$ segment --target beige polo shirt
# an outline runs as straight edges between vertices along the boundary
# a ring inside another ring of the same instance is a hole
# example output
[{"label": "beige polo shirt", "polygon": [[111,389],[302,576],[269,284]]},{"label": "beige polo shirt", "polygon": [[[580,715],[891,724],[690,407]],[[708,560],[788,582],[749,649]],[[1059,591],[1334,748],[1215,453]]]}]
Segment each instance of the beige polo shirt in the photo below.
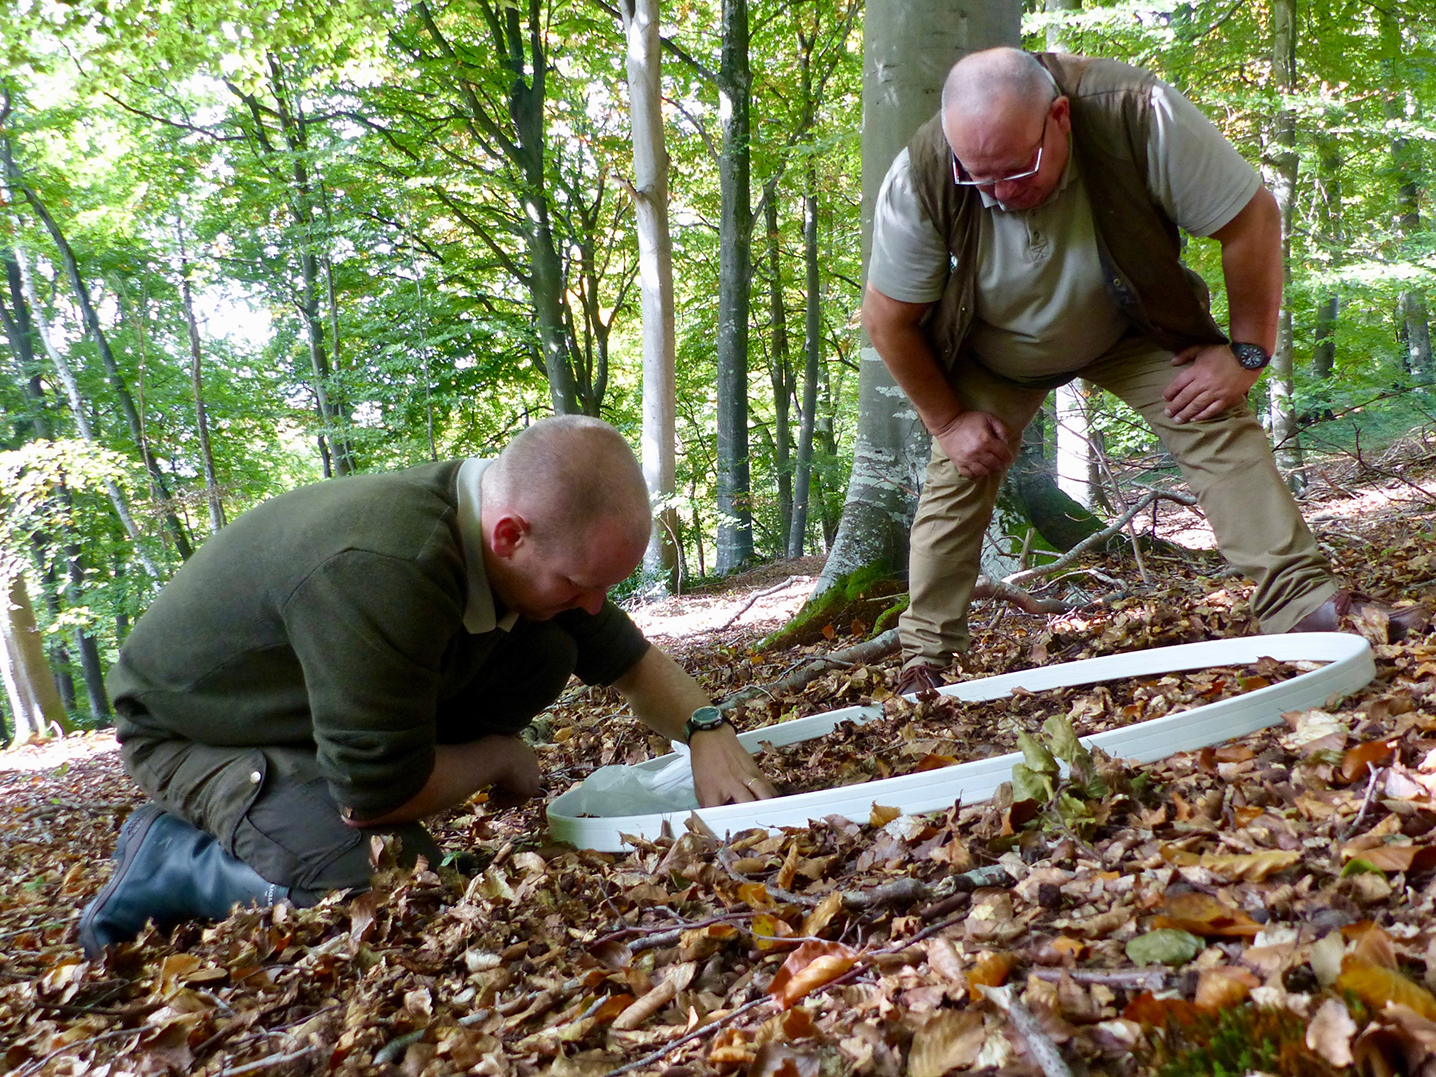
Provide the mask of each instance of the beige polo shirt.
[{"label": "beige polo shirt", "polygon": [[[986,213],[980,216],[975,320],[970,342],[981,361],[996,373],[1020,379],[1040,378],[1080,369],[1109,351],[1128,329],[1128,320],[1116,309],[1103,284],[1090,201],[1074,154],[1069,153],[1068,164],[1052,197],[1031,210],[1009,211],[981,192]],[[1159,81],[1154,86],[1148,152],[1148,189],[1170,218],[1192,235],[1207,236],[1229,223],[1261,187],[1260,177],[1207,118],[1171,86]],[[953,257],[926,214],[913,187],[906,148],[891,165],[876,201],[868,282],[893,300],[929,304],[941,298]]]}]

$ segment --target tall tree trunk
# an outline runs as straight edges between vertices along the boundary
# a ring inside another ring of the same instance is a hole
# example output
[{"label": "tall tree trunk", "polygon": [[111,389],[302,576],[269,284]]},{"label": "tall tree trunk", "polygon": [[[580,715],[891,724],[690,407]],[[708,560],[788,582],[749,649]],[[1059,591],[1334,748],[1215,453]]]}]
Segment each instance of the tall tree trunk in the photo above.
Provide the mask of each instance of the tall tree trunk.
[{"label": "tall tree trunk", "polygon": [[[1396,186],[1397,208],[1400,231],[1408,241],[1417,241],[1421,228],[1419,208],[1424,176],[1422,144],[1398,134],[1391,142],[1391,159]],[[1386,85],[1390,88],[1385,109],[1388,119],[1405,123],[1419,117],[1419,103],[1404,87],[1410,83],[1400,80],[1399,68],[1405,51],[1403,29],[1396,13],[1403,9],[1378,6],[1377,11],[1381,37],[1382,67]],[[1430,379],[1435,372],[1425,294],[1417,289],[1407,289],[1398,299],[1398,314],[1406,350],[1404,365],[1407,372],[1417,379]]]},{"label": "tall tree trunk", "polygon": [[1054,393],[1056,426],[1055,437],[1056,452],[1055,474],[1058,487],[1070,498],[1087,510],[1094,510],[1100,502],[1100,481],[1096,448],[1097,431],[1090,418],[1091,398],[1096,389],[1084,379],[1079,378],[1057,388]]},{"label": "tall tree trunk", "polygon": [[716,356],[718,519],[715,571],[719,574],[731,573],[751,560],[753,553],[750,495],[747,386],[752,214],[750,198],[750,111],[749,29],[747,0],[722,0],[722,38],[718,84],[723,131],[720,164],[719,287]]},{"label": "tall tree trunk", "polygon": [[1294,402],[1294,355],[1291,304],[1291,234],[1299,159],[1296,142],[1296,119],[1292,98],[1296,92],[1296,41],[1295,0],[1274,0],[1271,7],[1272,29],[1273,90],[1283,98],[1276,112],[1268,157],[1270,162],[1268,172],[1281,217],[1284,298],[1279,319],[1277,342],[1267,376],[1272,438],[1276,459],[1293,491],[1300,492],[1306,486]]},{"label": "tall tree trunk", "polygon": [[[91,444],[96,442],[76,380],[65,355],[51,343],[49,331],[36,300],[33,279],[25,262],[21,261],[20,266],[25,298],[28,304],[35,329],[35,335],[50,358],[66,394],[74,420],[83,440]],[[132,542],[136,556],[156,585],[163,580],[162,573],[145,548],[140,530],[130,511],[123,493],[112,480],[105,479],[107,494],[117,516]]]},{"label": "tall tree trunk", "polygon": [[766,187],[763,201],[767,234],[771,351],[770,379],[774,400],[773,465],[777,480],[779,517],[780,555],[784,552],[793,517],[793,485],[792,480],[790,415],[795,383],[790,351],[781,273],[782,260],[778,224],[776,183]]},{"label": "tall tree trunk", "polygon": [[659,0],[622,0],[620,6],[627,43],[627,70],[630,99],[634,168],[633,189],[638,243],[643,345],[643,397],[642,462],[651,500],[657,513],[645,560],[646,570],[666,577],[670,589],[677,589],[679,519],[674,501],[676,490],[676,345],[672,250],[667,211],[669,165],[661,109],[661,60],[659,26]]},{"label": "tall tree trunk", "polygon": [[0,664],[7,696],[15,723],[15,742],[19,743],[32,736],[47,737],[52,727],[57,727],[63,732],[73,732],[73,726],[62,704],[47,663],[23,575],[17,564],[0,564],[0,592],[5,609],[0,624],[3,646],[0,650]]},{"label": "tall tree trunk", "polygon": [[429,5],[422,0],[414,8],[434,44],[452,69],[451,78],[460,95],[466,123],[480,143],[493,139],[522,174],[520,226],[531,268],[524,282],[532,300],[540,358],[549,382],[552,409],[558,414],[577,414],[585,410],[577,392],[568,346],[565,313],[565,277],[552,232],[545,163],[548,132],[545,122],[546,78],[550,63],[546,48],[546,6],[539,0],[515,0],[511,3],[491,4],[486,0],[476,2],[492,32],[495,55],[511,78],[507,112],[513,124],[513,138],[500,131],[485,111],[475,86],[462,74],[468,62],[460,59],[439,26]]},{"label": "tall tree trunk", "polygon": [[[167,483],[157,461],[149,448],[136,407],[94,307],[88,287],[80,273],[77,259],[66,237],[38,195],[26,184],[16,163],[8,140],[0,140],[0,153],[3,153],[5,170],[13,186],[21,192],[55,243],[76,298],[87,332],[95,344],[111,388],[119,403],[134,442],[149,474],[156,498],[163,506],[166,526],[181,558],[186,559],[192,554],[192,546],[186,531],[173,509]],[[31,295],[32,311],[38,314]]]},{"label": "tall tree trunk", "polygon": [[[1019,45],[1021,5],[1014,0],[946,0],[920,5],[901,0],[873,0],[867,6],[864,25],[863,246],[865,272],[870,245],[873,204],[888,167],[918,127],[938,109],[941,86],[950,67],[966,53],[996,45]],[[842,519],[815,595],[861,567],[882,566],[897,572],[906,565],[909,530],[929,442],[911,406],[894,382],[866,336],[861,343],[858,425],[853,464]]]},{"label": "tall tree trunk", "polygon": [[815,161],[810,156],[805,171],[804,219],[804,258],[806,273],[805,323],[805,358],[802,401],[793,498],[793,515],[787,541],[787,556],[794,559],[803,555],[806,535],[811,484],[818,383],[822,356],[820,278],[819,274],[817,180]]},{"label": "tall tree trunk", "polygon": [[184,243],[182,224],[177,222],[177,236],[181,261],[181,291],[187,326],[191,358],[191,382],[211,530],[216,533],[226,523],[209,437],[207,415],[202,388],[202,352],[199,330],[195,314],[190,282],[190,265]]},{"label": "tall tree trunk", "polygon": [[[1329,269],[1336,269],[1343,260],[1345,238],[1342,215],[1341,155],[1340,146],[1335,137],[1322,133],[1317,136],[1317,151],[1318,167],[1316,201],[1318,240]],[[1340,295],[1333,284],[1318,303],[1313,346],[1313,375],[1319,379],[1329,379],[1334,371],[1336,348],[1335,338],[1340,308]]]},{"label": "tall tree trunk", "polygon": [[[1045,42],[1048,51],[1065,52],[1072,51],[1065,37],[1062,26],[1049,24],[1046,29]],[[1049,14],[1054,14],[1062,12],[1073,12],[1081,10],[1081,0],[1044,0],[1044,11]]]}]

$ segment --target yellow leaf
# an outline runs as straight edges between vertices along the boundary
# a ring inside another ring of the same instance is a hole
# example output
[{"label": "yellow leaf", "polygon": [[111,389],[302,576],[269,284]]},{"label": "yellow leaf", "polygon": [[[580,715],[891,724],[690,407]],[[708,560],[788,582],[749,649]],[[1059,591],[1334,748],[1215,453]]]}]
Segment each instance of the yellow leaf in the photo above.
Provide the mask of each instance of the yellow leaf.
[{"label": "yellow leaf", "polygon": [[1274,873],[1287,869],[1300,861],[1302,854],[1299,850],[1267,850],[1259,853],[1226,855],[1209,853],[1201,855],[1197,863],[1222,878],[1231,881],[1261,882]]},{"label": "yellow leaf", "polygon": [[901,815],[901,809],[895,807],[879,806],[874,801],[870,817],[870,824],[875,828],[881,828]]},{"label": "yellow leaf", "polygon": [[1390,1003],[1405,1006],[1428,1020],[1436,1020],[1436,999],[1425,989],[1395,970],[1380,967],[1352,953],[1343,959],[1341,973],[1336,983],[1338,990],[1349,991],[1374,1011],[1380,1011]]},{"label": "yellow leaf", "polygon": [[842,908],[842,895],[838,892],[834,892],[827,895],[814,910],[808,913],[804,920],[800,933],[805,936],[811,937],[819,934]]}]

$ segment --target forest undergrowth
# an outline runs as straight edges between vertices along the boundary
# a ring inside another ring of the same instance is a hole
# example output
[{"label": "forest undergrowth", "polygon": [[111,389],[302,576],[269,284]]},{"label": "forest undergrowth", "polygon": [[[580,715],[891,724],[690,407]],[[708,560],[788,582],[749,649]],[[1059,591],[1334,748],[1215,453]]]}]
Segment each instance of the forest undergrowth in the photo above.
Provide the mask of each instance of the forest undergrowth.
[{"label": "forest undergrowth", "polygon": [[[105,732],[0,756],[0,1042],[10,1074],[201,1074],[606,1075],[628,1072],[814,1077],[819,1074],[1290,1074],[1436,1073],[1436,634],[1424,630],[1393,645],[1378,617],[1352,627],[1373,637],[1377,676],[1366,688],[1246,737],[1139,768],[1099,756],[1052,783],[1046,804],[1011,794],[914,818],[876,800],[868,818],[831,817],[779,833],[708,834],[700,827],[614,855],[557,846],[547,838],[543,806],[597,766],[666,751],[602,689],[573,688],[540,723],[546,795],[521,809],[491,810],[479,796],[434,827],[442,845],[475,853],[480,869],[468,878],[440,864],[403,871],[385,859],[371,891],[304,909],[241,910],[223,924],[151,931],[96,963],[84,960],[75,933],[79,911],[106,880],[118,827],[140,799]],[[954,681],[1102,654],[1253,633],[1248,586],[1211,554],[1146,559],[1147,584],[1133,563],[1089,562],[1124,591],[1078,612],[1044,618],[995,603],[974,608],[974,646],[950,675]],[[1382,473],[1329,471],[1305,510],[1344,583],[1389,601],[1436,600],[1436,457],[1423,445]],[[852,633],[839,625],[827,645],[759,653],[764,626],[710,616],[708,627],[660,641],[718,697],[772,682]],[[830,670],[797,691],[753,698],[732,712],[740,728],[892,696],[898,659]],[[773,564],[687,602],[713,610],[814,566]]]}]

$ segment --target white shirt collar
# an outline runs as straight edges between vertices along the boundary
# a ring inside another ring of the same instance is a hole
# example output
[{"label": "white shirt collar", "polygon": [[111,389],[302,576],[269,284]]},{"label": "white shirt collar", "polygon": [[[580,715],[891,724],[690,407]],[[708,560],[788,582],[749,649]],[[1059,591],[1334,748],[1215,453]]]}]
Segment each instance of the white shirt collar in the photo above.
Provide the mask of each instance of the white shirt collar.
[{"label": "white shirt collar", "polygon": [[463,622],[466,630],[472,634],[482,634],[498,629],[510,631],[518,619],[518,612],[509,612],[501,619],[497,617],[495,597],[488,581],[483,558],[481,478],[492,460],[479,458],[467,458],[461,466],[456,479],[458,528],[464,555],[468,585]]}]

